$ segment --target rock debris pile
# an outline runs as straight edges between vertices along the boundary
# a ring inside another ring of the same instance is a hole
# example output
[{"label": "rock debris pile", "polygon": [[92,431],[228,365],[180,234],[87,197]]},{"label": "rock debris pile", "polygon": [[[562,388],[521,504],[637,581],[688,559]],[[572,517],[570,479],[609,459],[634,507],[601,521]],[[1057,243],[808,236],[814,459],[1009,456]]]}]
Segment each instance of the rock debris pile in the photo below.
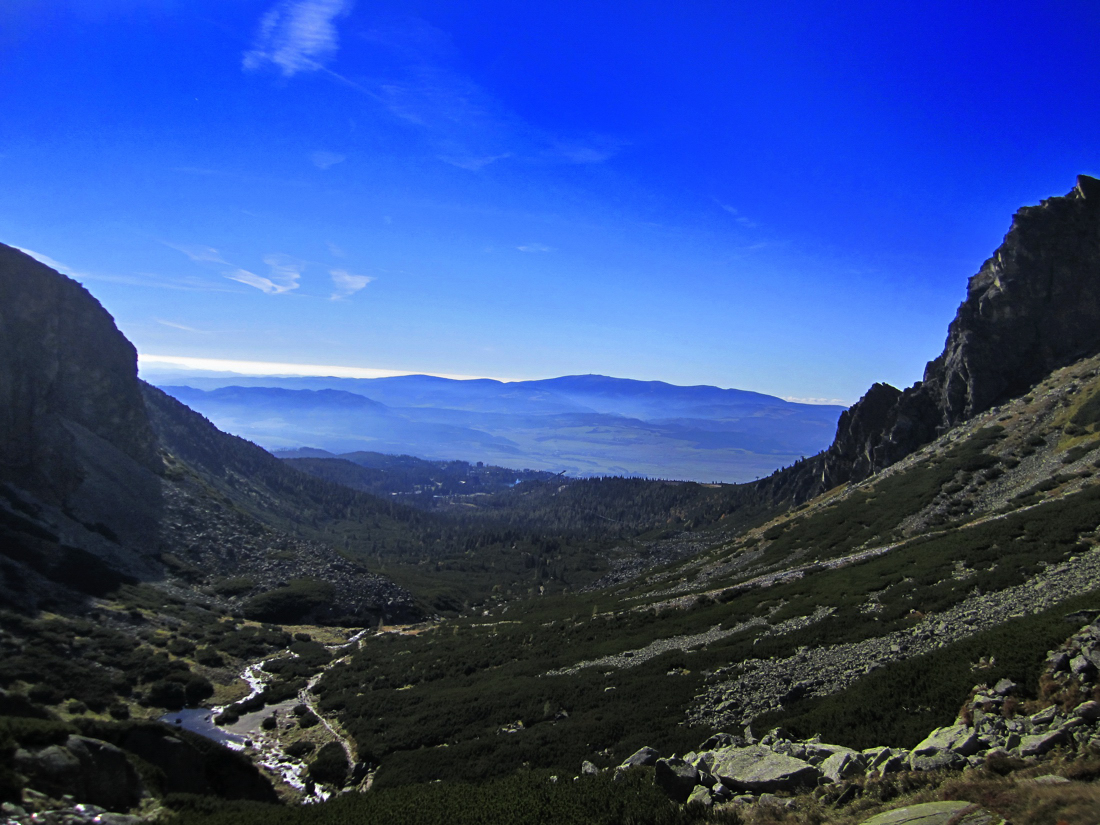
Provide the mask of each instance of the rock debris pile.
[{"label": "rock debris pile", "polygon": [[936,729],[911,750],[878,746],[860,751],[821,742],[819,738],[799,740],[780,727],[757,740],[747,728],[743,736],[722,733],[712,736],[695,752],[662,758],[654,748],[642,748],[615,770],[617,774],[641,766],[654,766],[654,781],[677,802],[707,805],[730,800],[755,801],[762,795],[811,789],[861,777],[905,771],[960,769],[984,765],[991,756],[1021,759],[1038,758],[1058,747],[1071,750],[1100,748],[1100,618],[1078,631],[1060,650],[1050,652],[1042,682],[1048,706],[1032,714],[1019,714],[1018,686],[1005,678],[993,686],[977,685],[953,725]]},{"label": "rock debris pile", "polygon": [[410,593],[386,577],[372,573],[348,560],[329,545],[303,539],[265,527],[201,496],[191,495],[178,488],[165,487],[168,513],[164,523],[163,544],[183,563],[178,571],[186,578],[198,576],[205,584],[212,584],[220,577],[246,577],[252,582],[251,595],[281,586],[297,579],[311,579],[325,582],[333,588],[334,596],[330,609],[333,614],[359,616],[374,612],[390,618],[415,614],[414,600]]},{"label": "rock debris pile", "polygon": [[825,696],[841,691],[865,674],[892,662],[919,656],[972,635],[997,626],[1014,617],[1042,612],[1077,594],[1100,587],[1100,550],[1095,549],[1050,567],[1027,582],[997,592],[972,595],[950,609],[938,614],[929,614],[915,626],[859,642],[833,645],[800,651],[789,657],[747,660],[717,671],[713,677],[716,681],[697,698],[697,704],[688,714],[690,722],[720,728],[745,724],[753,718],[799,698]]}]

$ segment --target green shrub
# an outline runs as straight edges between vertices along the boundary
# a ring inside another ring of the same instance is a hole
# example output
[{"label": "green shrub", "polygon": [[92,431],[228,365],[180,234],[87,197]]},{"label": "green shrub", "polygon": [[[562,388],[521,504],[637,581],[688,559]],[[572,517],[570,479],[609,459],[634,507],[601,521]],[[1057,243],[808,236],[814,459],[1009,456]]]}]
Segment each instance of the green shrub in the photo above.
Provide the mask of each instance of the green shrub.
[{"label": "green shrub", "polygon": [[143,698],[143,704],[156,707],[160,707],[170,710],[180,710],[187,704],[187,698],[183,683],[175,681],[159,680],[150,684]]},{"label": "green shrub", "polygon": [[347,780],[350,767],[346,754],[342,746],[335,742],[330,742],[320,748],[309,766],[309,774],[316,782],[342,788]]},{"label": "green shrub", "polygon": [[224,578],[216,581],[212,587],[215,593],[224,596],[231,597],[243,595],[256,587],[256,583],[253,579],[245,577],[234,577],[230,578]]},{"label": "green shrub", "polygon": [[223,657],[212,647],[199,647],[195,654],[195,661],[201,665],[214,668],[223,667],[225,664]]},{"label": "green shrub", "polygon": [[311,579],[298,579],[285,586],[268,591],[251,598],[244,607],[244,616],[259,621],[291,624],[302,621],[314,613],[326,612],[333,602],[335,593],[333,586],[329,583]]},{"label": "green shrub", "polygon": [[294,758],[300,758],[310,753],[315,749],[315,745],[311,742],[307,740],[299,740],[292,743],[285,748],[285,752],[290,756]]},{"label": "green shrub", "polygon": [[174,655],[180,657],[187,656],[193,653],[196,647],[194,643],[189,640],[176,637],[170,640],[167,646],[167,650]]}]

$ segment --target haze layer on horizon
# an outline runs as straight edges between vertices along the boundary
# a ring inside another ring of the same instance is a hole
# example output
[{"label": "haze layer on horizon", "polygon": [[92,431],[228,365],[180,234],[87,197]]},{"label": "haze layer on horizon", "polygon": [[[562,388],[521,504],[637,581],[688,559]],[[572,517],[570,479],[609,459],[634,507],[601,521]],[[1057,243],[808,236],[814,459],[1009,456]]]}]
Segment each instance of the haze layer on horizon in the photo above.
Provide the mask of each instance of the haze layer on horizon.
[{"label": "haze layer on horizon", "polygon": [[873,381],[910,385],[937,352],[969,277],[999,243],[1014,209],[1069,190],[1077,173],[1100,174],[1100,57],[1094,48],[1100,11],[1093,3],[911,4],[896,8],[854,2],[841,11],[814,3],[672,5],[318,0],[68,2],[7,4],[0,16],[0,240],[25,249],[89,286],[141,352],[177,357],[443,375],[516,378],[587,374],[741,388],[787,398],[855,401]]}]

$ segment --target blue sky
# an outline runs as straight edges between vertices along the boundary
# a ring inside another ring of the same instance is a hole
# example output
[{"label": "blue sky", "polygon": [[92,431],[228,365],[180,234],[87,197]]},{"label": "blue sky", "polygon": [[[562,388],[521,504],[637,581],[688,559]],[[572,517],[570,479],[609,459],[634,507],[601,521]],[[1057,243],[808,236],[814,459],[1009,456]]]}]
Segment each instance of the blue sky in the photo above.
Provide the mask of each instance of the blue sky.
[{"label": "blue sky", "polygon": [[142,354],[512,378],[588,373],[744,388],[789,397],[854,401],[876,379],[908,386],[939,351],[967,279],[998,244],[1016,207],[1069,191],[1078,172],[1100,174],[1100,6],[1093,2],[1029,3],[454,2],[318,0],[7,0],[0,16],[0,240],[56,261],[97,295]]}]

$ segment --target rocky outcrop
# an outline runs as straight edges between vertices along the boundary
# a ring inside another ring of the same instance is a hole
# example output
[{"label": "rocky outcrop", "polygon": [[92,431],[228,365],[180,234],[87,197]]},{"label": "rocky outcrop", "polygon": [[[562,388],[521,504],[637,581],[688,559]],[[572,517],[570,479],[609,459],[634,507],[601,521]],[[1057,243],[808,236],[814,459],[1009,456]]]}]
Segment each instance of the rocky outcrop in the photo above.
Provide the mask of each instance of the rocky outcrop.
[{"label": "rocky outcrop", "polygon": [[0,244],[0,477],[32,487],[37,494],[60,504],[78,488],[85,474],[78,457],[80,437],[102,440],[145,467],[155,465],[155,439],[146,417],[137,381],[136,351],[116,327],[111,315],[80,285],[16,249]]},{"label": "rocky outcrop", "polygon": [[99,574],[107,570],[125,577],[152,578],[160,568],[146,553],[156,541],[161,502],[156,443],[139,390],[135,350],[116,327],[112,318],[82,286],[16,249],[0,244],[0,560],[6,561],[0,580],[0,599],[24,610],[63,603],[77,593],[98,595],[99,583],[86,588],[85,581],[111,579]]},{"label": "rocky outcrop", "polygon": [[950,326],[944,352],[927,365],[922,381],[903,392],[878,383],[840,419],[835,443],[825,452],[819,488],[827,489],[849,480],[858,481],[894,463],[952,427],[1004,401],[1020,395],[1057,368],[1100,351],[1100,180],[1081,175],[1071,193],[1019,210],[1001,246],[969,281],[967,295]]},{"label": "rocky outcrop", "polygon": [[681,803],[686,802],[693,791],[700,783],[700,770],[695,766],[680,758],[672,757],[664,759],[658,759],[655,764],[654,782],[674,800]]}]

